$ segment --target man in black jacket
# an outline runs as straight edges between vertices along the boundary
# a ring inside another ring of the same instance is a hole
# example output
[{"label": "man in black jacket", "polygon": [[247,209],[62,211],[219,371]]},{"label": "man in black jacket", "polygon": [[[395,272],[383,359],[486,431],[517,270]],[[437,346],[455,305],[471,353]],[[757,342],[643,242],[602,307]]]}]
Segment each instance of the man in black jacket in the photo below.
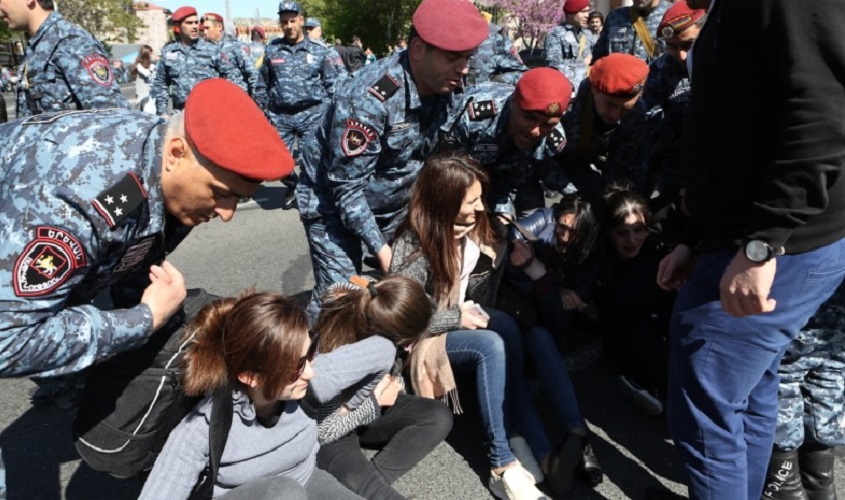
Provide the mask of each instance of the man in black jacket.
[{"label": "man in black jacket", "polygon": [[[668,418],[672,434],[688,474],[690,498],[724,499],[760,498],[772,444],[777,412],[778,366],[785,349],[821,303],[833,293],[845,274],[845,136],[845,116],[840,112],[845,104],[845,46],[841,42],[840,28],[845,22],[845,4],[838,2],[804,5],[786,0],[715,1],[692,52],[692,105],[687,138],[689,181],[685,199],[693,225],[686,241],[662,262],[657,281],[666,288],[680,285],[694,248],[699,252],[694,266],[678,296],[672,327]],[[688,1],[692,9],[709,1]]]}]

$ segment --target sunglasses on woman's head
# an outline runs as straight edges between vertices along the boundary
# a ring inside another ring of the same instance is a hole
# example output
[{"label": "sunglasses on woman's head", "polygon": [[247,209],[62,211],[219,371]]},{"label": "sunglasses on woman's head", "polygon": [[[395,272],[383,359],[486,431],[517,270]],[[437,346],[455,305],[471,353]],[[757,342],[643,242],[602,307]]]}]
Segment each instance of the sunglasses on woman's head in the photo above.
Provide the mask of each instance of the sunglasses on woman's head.
[{"label": "sunglasses on woman's head", "polygon": [[312,362],[318,350],[320,341],[319,333],[309,329],[309,336],[311,340],[305,356],[298,359],[296,370],[291,378],[291,383],[295,382],[300,378],[304,371],[307,363]]}]

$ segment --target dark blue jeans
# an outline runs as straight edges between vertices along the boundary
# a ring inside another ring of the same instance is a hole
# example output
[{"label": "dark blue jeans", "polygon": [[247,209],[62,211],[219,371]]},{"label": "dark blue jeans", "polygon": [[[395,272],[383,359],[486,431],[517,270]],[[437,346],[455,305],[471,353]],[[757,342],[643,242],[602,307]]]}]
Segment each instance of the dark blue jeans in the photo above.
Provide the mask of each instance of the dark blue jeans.
[{"label": "dark blue jeans", "polygon": [[687,473],[690,498],[714,500],[735,499],[759,499],[772,446],[778,409],[778,366],[787,346],[819,306],[833,293],[845,274],[845,239],[810,252],[778,257],[776,273],[770,296],[778,302],[773,312],[738,318],[725,313],[720,302],[719,282],[735,251],[701,255],[691,276],[678,295],[672,320],[668,412],[670,429]]}]

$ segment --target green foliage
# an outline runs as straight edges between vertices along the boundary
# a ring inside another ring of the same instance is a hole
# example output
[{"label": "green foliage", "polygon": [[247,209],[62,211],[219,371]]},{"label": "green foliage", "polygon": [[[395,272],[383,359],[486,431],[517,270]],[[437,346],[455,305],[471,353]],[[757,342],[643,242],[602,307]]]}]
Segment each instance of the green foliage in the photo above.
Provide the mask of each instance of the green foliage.
[{"label": "green foliage", "polygon": [[78,24],[91,33],[99,40],[105,43],[112,42],[121,42],[125,39],[132,44],[137,38],[136,32],[141,26],[141,20],[136,16],[132,6],[132,0],[57,0],[56,4],[62,15],[72,22]]},{"label": "green foliage", "polygon": [[394,45],[397,37],[401,35],[407,36],[413,12],[422,0],[304,0],[303,5],[309,16],[320,18],[323,25],[323,31],[326,41],[331,44],[335,38],[340,38],[344,44],[350,43],[353,35],[359,36],[362,40],[365,48],[369,47],[378,55],[387,53],[387,48]]}]

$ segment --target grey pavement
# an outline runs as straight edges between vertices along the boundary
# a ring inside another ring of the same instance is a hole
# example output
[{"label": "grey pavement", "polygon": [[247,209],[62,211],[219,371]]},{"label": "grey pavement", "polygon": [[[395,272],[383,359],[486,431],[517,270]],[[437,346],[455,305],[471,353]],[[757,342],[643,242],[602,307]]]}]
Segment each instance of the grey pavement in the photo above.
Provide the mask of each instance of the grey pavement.
[{"label": "grey pavement", "polygon": [[[255,200],[241,206],[232,222],[226,224],[216,221],[197,228],[169,259],[185,274],[188,287],[201,287],[220,295],[231,295],[252,286],[260,290],[274,290],[304,298],[313,282],[307,245],[297,211],[283,211],[278,208],[284,188],[278,183],[260,188]],[[616,384],[616,374],[600,359],[595,338],[587,338],[583,348],[568,358],[584,415],[593,433],[592,443],[605,471],[604,483],[593,489],[579,485],[570,497],[581,499],[644,499],[647,489],[656,488],[676,494],[664,498],[683,498],[685,494],[682,475],[662,418],[644,416],[623,396]],[[73,446],[71,431],[72,413],[50,405],[31,407],[26,393],[35,385],[27,379],[0,379],[0,392],[5,402],[0,409],[0,446],[8,471],[8,499],[129,499],[137,497],[141,485],[137,480],[118,480],[92,470],[80,462]],[[470,500],[492,498],[485,486],[489,472],[482,443],[482,427],[476,408],[472,379],[458,378],[465,414],[457,416],[451,435],[413,470],[398,481],[395,487],[402,493],[420,499]],[[549,416],[541,389],[535,386],[538,403],[553,434],[558,436],[559,430]],[[837,460],[839,490],[844,492],[842,462]]]}]

